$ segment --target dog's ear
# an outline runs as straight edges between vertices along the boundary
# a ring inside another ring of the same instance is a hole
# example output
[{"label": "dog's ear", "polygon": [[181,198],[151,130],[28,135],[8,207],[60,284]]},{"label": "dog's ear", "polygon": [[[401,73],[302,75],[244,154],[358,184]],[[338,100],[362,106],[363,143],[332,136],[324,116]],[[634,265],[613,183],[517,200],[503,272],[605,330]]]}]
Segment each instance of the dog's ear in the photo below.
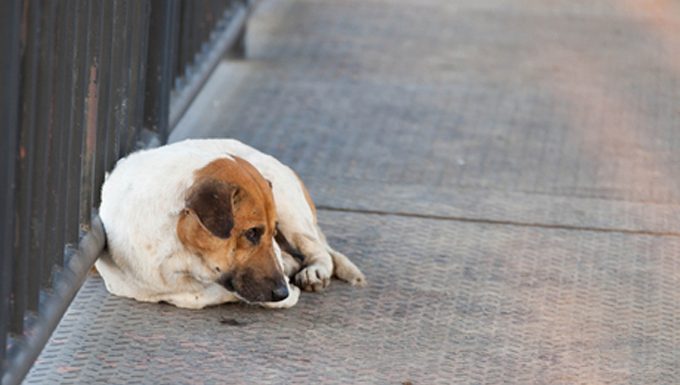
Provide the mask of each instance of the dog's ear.
[{"label": "dog's ear", "polygon": [[239,191],[239,187],[218,180],[210,179],[199,184],[189,196],[186,202],[186,208],[195,213],[203,226],[215,236],[224,239],[229,238],[232,229],[234,225],[233,210],[235,199]]}]

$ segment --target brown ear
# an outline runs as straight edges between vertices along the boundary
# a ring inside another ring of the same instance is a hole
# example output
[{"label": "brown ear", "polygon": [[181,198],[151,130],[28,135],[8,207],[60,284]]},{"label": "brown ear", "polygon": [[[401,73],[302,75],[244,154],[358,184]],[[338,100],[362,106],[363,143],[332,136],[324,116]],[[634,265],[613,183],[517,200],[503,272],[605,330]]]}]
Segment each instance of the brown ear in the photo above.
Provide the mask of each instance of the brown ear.
[{"label": "brown ear", "polygon": [[186,207],[195,213],[204,227],[217,237],[225,239],[229,237],[234,224],[233,215],[233,209],[234,197],[238,190],[237,186],[213,179],[209,179],[199,184],[191,193],[186,202]]}]

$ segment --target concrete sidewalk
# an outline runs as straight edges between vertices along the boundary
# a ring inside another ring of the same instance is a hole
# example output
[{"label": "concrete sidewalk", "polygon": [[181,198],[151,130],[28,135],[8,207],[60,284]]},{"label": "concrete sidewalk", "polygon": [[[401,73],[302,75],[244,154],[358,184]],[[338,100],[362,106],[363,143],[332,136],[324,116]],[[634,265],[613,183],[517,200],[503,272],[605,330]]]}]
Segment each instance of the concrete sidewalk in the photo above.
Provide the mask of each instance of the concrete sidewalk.
[{"label": "concrete sidewalk", "polygon": [[278,384],[680,384],[680,31],[680,4],[626,0],[585,1],[423,0],[265,0],[249,24],[248,60],[222,63],[172,137],[235,137],[275,156],[296,169],[309,186],[330,243],[356,261],[369,279],[369,287],[357,290],[335,280],[324,294],[304,294],[296,307],[281,312],[234,304],[195,312],[108,296],[99,278],[89,278],[25,382],[29,383]]}]

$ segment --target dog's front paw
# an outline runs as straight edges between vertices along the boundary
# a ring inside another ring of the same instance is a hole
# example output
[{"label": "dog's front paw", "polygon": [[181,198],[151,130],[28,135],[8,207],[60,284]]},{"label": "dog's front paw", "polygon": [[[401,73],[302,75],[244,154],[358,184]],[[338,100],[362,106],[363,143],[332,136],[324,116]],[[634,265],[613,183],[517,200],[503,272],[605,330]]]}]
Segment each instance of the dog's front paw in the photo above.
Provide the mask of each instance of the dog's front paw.
[{"label": "dog's front paw", "polygon": [[262,306],[269,308],[289,308],[295,305],[298,301],[300,294],[300,289],[294,285],[290,284],[289,287],[289,294],[287,298],[281,301],[275,302],[268,302],[262,303]]},{"label": "dog's front paw", "polygon": [[296,285],[306,291],[321,291],[329,285],[332,273],[331,268],[315,263],[304,268],[296,275],[295,279]]}]

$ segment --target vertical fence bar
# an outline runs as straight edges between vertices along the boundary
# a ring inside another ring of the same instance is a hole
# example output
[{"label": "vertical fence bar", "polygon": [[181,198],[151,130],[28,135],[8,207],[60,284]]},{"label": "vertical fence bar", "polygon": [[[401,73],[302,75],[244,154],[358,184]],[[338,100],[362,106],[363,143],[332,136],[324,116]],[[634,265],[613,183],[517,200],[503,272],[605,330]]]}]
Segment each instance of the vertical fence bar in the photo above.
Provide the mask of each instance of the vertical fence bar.
[{"label": "vertical fence bar", "polygon": [[203,31],[201,35],[202,37],[199,46],[206,46],[209,39],[212,23],[212,12],[211,14],[212,2],[209,0],[201,1],[201,9],[200,22]]},{"label": "vertical fence bar", "polygon": [[125,49],[126,23],[127,23],[126,16],[127,1],[123,0],[118,0],[114,2],[113,15],[111,55],[110,57],[111,63],[110,72],[109,101],[111,107],[108,112],[108,117],[106,137],[106,148],[105,169],[110,170],[114,165],[118,155],[120,146],[120,125],[119,123],[121,111],[121,89],[120,78],[123,54],[122,53]]},{"label": "vertical fence bar", "polygon": [[149,35],[149,45],[156,48],[149,53],[148,60],[145,101],[145,127],[156,133],[161,143],[166,143],[168,134],[170,92],[172,87],[173,64],[175,59],[176,35],[176,28],[178,17],[178,0],[151,0],[151,13]]},{"label": "vertical fence bar", "polygon": [[62,201],[65,188],[63,181],[65,174],[65,140],[67,133],[66,123],[68,107],[67,102],[70,98],[67,88],[66,74],[72,72],[66,65],[66,58],[70,56],[69,50],[72,45],[67,42],[67,30],[71,28],[71,24],[68,19],[67,4],[63,2],[56,2],[56,22],[54,28],[55,43],[54,56],[54,65],[52,77],[53,84],[51,102],[52,115],[51,132],[50,167],[48,178],[48,200],[47,213],[48,227],[46,237],[47,254],[43,265],[42,284],[47,287],[50,283],[52,278],[52,271],[55,265],[62,262],[63,246],[64,205]]},{"label": "vertical fence bar", "polygon": [[208,23],[206,19],[206,1],[200,1],[196,3],[198,9],[195,15],[195,26],[198,31],[198,39],[195,45],[194,52],[194,59],[202,50],[202,46],[206,43],[209,31],[207,27]]},{"label": "vertical fence bar", "polygon": [[47,274],[41,270],[46,267],[44,261],[47,257],[45,240],[48,226],[47,205],[48,177],[49,163],[53,136],[52,115],[53,111],[51,102],[53,67],[54,20],[55,2],[43,2],[43,7],[41,11],[39,38],[39,59],[37,77],[35,123],[36,127],[35,148],[33,153],[34,161],[34,167],[31,177],[34,181],[31,209],[31,239],[29,253],[30,257],[29,262],[30,269],[29,278],[28,308],[37,312],[38,308],[39,290],[43,276]]},{"label": "vertical fence bar", "polygon": [[88,231],[93,206],[95,153],[97,140],[97,128],[99,89],[99,66],[101,43],[101,15],[102,1],[94,1],[90,3],[89,15],[90,25],[87,55],[84,59],[85,71],[87,78],[87,85],[85,101],[85,121],[84,125],[85,133],[83,145],[80,202],[80,213],[79,222]]},{"label": "vertical fence bar", "polygon": [[30,274],[28,284],[28,309],[34,311],[30,314],[35,315],[38,310],[42,277],[50,271],[42,271],[51,267],[45,265],[45,260],[49,258],[48,253],[47,233],[51,225],[48,213],[49,191],[50,186],[49,175],[53,161],[53,142],[56,135],[53,124],[54,116],[53,99],[52,95],[54,78],[53,74],[54,26],[55,11],[56,5],[52,2],[45,2],[41,11],[40,46],[40,55],[38,67],[38,91],[36,109],[36,132],[34,158],[35,170],[33,174],[35,187],[33,190],[31,224]]},{"label": "vertical fence bar", "polygon": [[178,57],[178,65],[174,77],[179,79],[187,75],[186,73],[188,65],[191,63],[191,58],[193,46],[193,32],[191,27],[193,18],[194,2],[192,1],[181,0],[181,13],[179,26]]},{"label": "vertical fence bar", "polygon": [[[232,59],[244,59],[247,55],[246,39],[247,29],[247,23],[244,23],[239,32],[235,42],[227,54],[228,57]],[[244,3],[247,6],[249,2],[246,0],[240,2]]]},{"label": "vertical fence bar", "polygon": [[[94,178],[96,186],[101,186],[104,180],[104,176],[107,169],[107,144],[109,128],[111,103],[111,80],[112,78],[111,63],[114,35],[113,31],[114,5],[113,1],[104,1],[100,17],[101,37],[102,43],[99,70],[100,74],[99,83],[98,115],[97,122],[98,133],[97,135],[95,155],[95,174]],[[95,207],[99,207],[100,199],[99,189],[94,190],[94,203]]]},{"label": "vertical fence bar", "polygon": [[[45,141],[40,144],[39,157],[35,164],[41,169],[40,175],[36,175],[40,183],[37,196],[33,204],[35,222],[42,222],[39,229],[39,233],[34,237],[34,246],[32,251],[37,257],[37,262],[32,265],[31,280],[29,284],[35,291],[28,297],[40,298],[40,286],[44,282],[43,278],[50,273],[51,266],[46,263],[50,258],[49,232],[53,225],[54,217],[50,215],[50,206],[56,205],[51,194],[52,184],[52,173],[56,163],[55,154],[59,155],[54,145],[59,134],[55,131],[54,118],[54,90],[55,74],[54,70],[55,22],[56,2],[45,2],[42,12],[41,31],[40,62],[38,68],[38,81],[40,92],[38,96],[38,114],[36,123],[41,137],[38,141]],[[36,304],[29,304],[29,308],[37,311]]]},{"label": "vertical fence bar", "polygon": [[207,0],[206,3],[205,15],[204,17],[207,23],[207,39],[209,40],[214,27],[217,15],[215,11],[216,1],[212,0]]},{"label": "vertical fence bar", "polygon": [[73,63],[72,104],[71,103],[72,125],[69,136],[68,147],[67,177],[66,210],[65,240],[67,244],[76,247],[80,237],[80,217],[79,213],[80,205],[81,173],[82,162],[81,157],[82,153],[85,121],[85,96],[87,88],[87,68],[86,63],[89,33],[88,32],[90,16],[89,12],[90,0],[77,0],[75,14],[76,18]]},{"label": "vertical fence bar", "polygon": [[138,65],[138,38],[140,26],[138,23],[140,9],[143,5],[144,1],[133,1],[129,6],[129,10],[128,17],[129,21],[128,36],[129,42],[127,50],[127,59],[129,64],[128,83],[126,88],[127,112],[127,123],[123,128],[124,134],[122,135],[121,146],[119,153],[121,158],[128,154],[136,139],[134,116],[136,111],[136,93],[138,88],[135,80],[137,79],[139,70]]},{"label": "vertical fence bar", "polygon": [[128,137],[129,117],[131,100],[129,92],[131,86],[130,82],[131,78],[131,58],[132,54],[131,43],[132,15],[133,1],[126,0],[122,9],[124,22],[123,27],[124,34],[119,38],[123,42],[121,49],[118,53],[118,59],[120,64],[117,81],[117,92],[116,97],[118,101],[115,117],[118,146],[114,155],[116,160],[124,156]]},{"label": "vertical fence bar", "polygon": [[6,350],[10,319],[10,298],[13,281],[13,277],[8,272],[12,271],[12,267],[14,235],[14,204],[16,192],[15,172],[19,98],[19,45],[20,23],[20,0],[5,0],[0,2],[0,53],[0,68],[4,69],[0,74],[0,127],[2,127],[0,145],[0,183],[5,187],[0,189],[0,211],[4,217],[0,220],[0,271],[2,275],[0,282],[0,380],[6,369]]},{"label": "vertical fence bar", "polygon": [[148,71],[149,43],[151,8],[151,4],[150,0],[145,0],[144,5],[143,13],[141,16],[142,24],[146,27],[141,30],[140,41],[140,65],[137,82],[139,89],[137,96],[137,111],[135,120],[137,136],[138,141],[137,146],[141,145],[140,134],[143,130],[145,122],[144,119],[144,113],[146,93],[146,88]]},{"label": "vertical fence bar", "polygon": [[217,25],[217,24],[221,17],[224,9],[224,5],[225,1],[216,0],[212,0],[214,1],[211,1],[211,13],[213,18],[212,23],[211,30],[215,30],[214,29]]},{"label": "vertical fence bar", "polygon": [[36,149],[35,142],[35,124],[38,62],[40,6],[37,2],[25,2],[22,12],[23,33],[21,37],[23,52],[22,56],[20,129],[19,142],[19,154],[17,168],[17,184],[22,193],[17,195],[16,218],[18,222],[18,242],[15,248],[16,258],[14,266],[13,307],[11,329],[13,333],[22,334],[24,326],[24,315],[30,301],[29,296],[33,294],[29,287],[29,269],[35,258],[30,254],[31,234],[31,207],[34,181],[32,177]]},{"label": "vertical fence bar", "polygon": [[73,130],[74,118],[72,108],[74,101],[73,83],[74,79],[73,60],[76,48],[75,46],[76,8],[76,0],[66,0],[58,3],[58,13],[61,17],[63,25],[60,32],[62,55],[59,62],[60,81],[57,99],[57,113],[55,117],[60,135],[61,150],[59,166],[59,188],[57,193],[60,204],[57,211],[56,222],[55,246],[60,249],[55,256],[57,265],[64,265],[64,247],[66,238],[67,218],[67,206],[65,199],[68,194],[68,169],[70,136]]},{"label": "vertical fence bar", "polygon": [[126,140],[121,146],[121,156],[125,156],[135,149],[138,138],[137,132],[143,127],[144,89],[146,70],[147,47],[148,31],[149,5],[148,1],[135,1],[132,6],[130,36],[130,61],[131,65],[130,80],[127,97],[129,101],[128,123]]},{"label": "vertical fence bar", "polygon": [[227,7],[227,2],[222,0],[215,0],[211,3],[213,4],[211,11],[214,19],[213,24],[211,29],[214,34],[215,27],[217,27],[224,14]]}]

